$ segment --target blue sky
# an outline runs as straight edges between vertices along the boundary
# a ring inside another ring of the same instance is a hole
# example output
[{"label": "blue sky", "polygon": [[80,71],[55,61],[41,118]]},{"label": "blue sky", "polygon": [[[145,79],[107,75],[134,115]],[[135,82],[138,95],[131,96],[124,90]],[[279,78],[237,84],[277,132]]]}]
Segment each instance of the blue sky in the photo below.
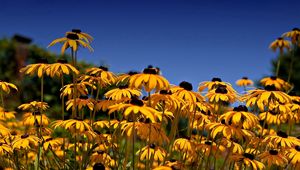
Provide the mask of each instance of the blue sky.
[{"label": "blue sky", "polygon": [[[0,37],[10,37],[17,33],[31,37],[35,43],[45,48],[54,39],[63,36],[65,32],[77,27],[83,31],[91,34],[95,40],[91,43],[96,52],[90,53],[86,50],[81,50],[78,54],[80,59],[99,64],[107,64],[113,72],[126,72],[130,70],[140,71],[149,64],[160,67],[164,76],[173,84],[177,84],[184,80],[192,82],[195,87],[199,82],[209,80],[213,77],[220,77],[224,81],[233,83],[244,75],[256,80],[271,73],[271,60],[277,55],[268,49],[269,44],[283,33],[289,31],[295,27],[299,27],[299,1],[274,1],[214,0],[143,0],[129,1],[125,0],[71,1],[49,1],[39,0],[15,1],[2,0],[0,8]],[[59,54],[59,46],[48,49]]]}]

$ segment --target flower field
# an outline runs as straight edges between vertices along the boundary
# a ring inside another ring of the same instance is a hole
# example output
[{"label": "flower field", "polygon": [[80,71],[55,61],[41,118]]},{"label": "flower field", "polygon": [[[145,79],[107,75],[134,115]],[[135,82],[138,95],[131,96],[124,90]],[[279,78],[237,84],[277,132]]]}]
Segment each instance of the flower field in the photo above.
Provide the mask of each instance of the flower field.
[{"label": "flower field", "polygon": [[[237,92],[229,82],[223,82],[221,78],[215,77],[208,81],[200,82],[197,88],[193,87],[191,83],[183,81],[178,85],[171,84],[161,73],[160,68],[150,65],[140,72],[131,71],[121,74],[112,73],[106,66],[93,67],[82,71],[77,61],[78,49],[87,49],[93,51],[92,45],[93,37],[78,29],[66,32],[65,36],[54,40],[49,44],[49,48],[61,44],[61,54],[68,53],[71,57],[70,61],[58,57],[57,63],[48,63],[47,58],[42,58],[34,63],[23,67],[20,71],[24,76],[33,77],[38,77],[40,100],[32,100],[22,104],[14,110],[6,110],[6,98],[12,97],[12,91],[18,92],[18,87],[10,82],[0,81],[1,106],[0,111],[0,169],[71,169],[92,169],[96,170],[113,169],[179,170],[198,169],[246,169],[300,169],[300,134],[297,130],[300,120],[300,97],[293,93],[293,84],[289,81],[292,74],[293,60],[290,62],[288,80],[280,79],[279,71],[282,67],[281,62],[281,57],[292,49],[297,49],[300,44],[300,30],[296,28],[270,43],[270,48],[279,54],[275,75],[260,80],[260,87],[255,87],[254,82],[246,77],[236,81],[237,86],[243,87],[243,91]],[[60,112],[56,113],[60,119],[55,119],[46,111],[52,106],[47,104],[44,98],[46,78],[57,79],[61,82],[60,96],[56,100],[61,105]]]}]

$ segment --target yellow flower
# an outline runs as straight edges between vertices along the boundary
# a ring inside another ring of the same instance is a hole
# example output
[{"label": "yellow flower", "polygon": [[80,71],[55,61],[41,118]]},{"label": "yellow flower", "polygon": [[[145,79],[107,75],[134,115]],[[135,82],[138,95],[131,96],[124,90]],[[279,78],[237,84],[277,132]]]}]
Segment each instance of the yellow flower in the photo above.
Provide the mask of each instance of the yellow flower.
[{"label": "yellow flower", "polygon": [[44,111],[48,109],[49,107],[47,103],[46,102],[32,101],[33,102],[23,104],[18,107],[18,109],[20,109],[24,111],[32,111],[32,112],[36,111],[40,111],[40,110]]},{"label": "yellow flower", "polygon": [[8,111],[2,110],[4,109],[0,107],[0,120],[5,121],[12,119],[15,119],[15,115],[17,113],[14,111]]},{"label": "yellow flower", "polygon": [[13,89],[17,91],[18,91],[18,89],[14,84],[6,82],[0,80],[0,87],[1,91],[3,91],[7,93],[10,93],[11,89]]},{"label": "yellow flower", "polygon": [[253,85],[253,81],[249,79],[247,78],[249,77],[242,77],[242,79],[237,80],[236,83],[237,86],[248,86]]},{"label": "yellow flower", "polygon": [[104,83],[110,85],[116,82],[117,77],[116,76],[114,73],[109,71],[107,67],[101,66],[99,67],[95,67],[87,69],[86,72],[87,75],[95,77],[97,81],[96,83],[100,83],[98,84]]},{"label": "yellow flower", "polygon": [[59,77],[63,76],[63,74],[69,75],[69,74],[73,73],[77,75],[78,73],[79,75],[79,71],[74,67],[70,64],[68,64],[66,60],[65,60],[59,59],[61,60],[57,60],[57,63],[49,64],[47,69],[48,69],[47,71],[50,76],[50,77],[54,77],[55,76]]},{"label": "yellow flower", "polygon": [[262,142],[266,144],[270,143],[276,146],[281,146],[282,148],[293,147],[297,145],[300,145],[300,143],[299,139],[295,138],[296,137],[288,136],[285,132],[279,131],[278,130],[277,135],[270,135],[265,138]]},{"label": "yellow flower", "polygon": [[67,120],[63,120],[65,121],[59,120],[58,120],[54,122],[53,122],[52,126],[54,129],[58,127],[64,128],[65,129],[69,131],[75,133],[73,132],[79,133],[79,134],[84,132],[87,131],[93,131],[91,126],[87,123],[83,121],[78,119],[79,120],[74,119],[71,119]]},{"label": "yellow flower", "polygon": [[43,148],[45,151],[49,149],[49,147],[54,150],[62,145],[62,140],[60,139],[54,139],[50,136],[43,136]]},{"label": "yellow flower", "polygon": [[3,156],[7,153],[12,153],[12,149],[10,145],[9,145],[5,142],[4,141],[0,141],[0,155]]},{"label": "yellow flower", "polygon": [[40,141],[40,139],[39,138],[35,136],[31,136],[27,134],[23,134],[23,135],[20,136],[20,135],[17,136],[12,143],[12,145],[13,149],[17,149],[21,150],[25,149],[26,150],[36,147]]},{"label": "yellow flower", "polygon": [[260,170],[265,169],[265,165],[262,163],[256,160],[255,161],[255,156],[253,154],[249,153],[245,153],[241,154],[234,154],[231,156],[230,157],[230,162],[234,162],[235,164],[242,163],[247,169],[248,167],[253,169],[254,170]]},{"label": "yellow flower", "polygon": [[283,80],[275,76],[270,76],[272,77],[268,77],[261,79],[263,80],[260,80],[261,85],[265,87],[270,86],[275,86],[275,89],[282,91],[287,91],[291,89],[292,88],[292,84],[291,86],[288,82],[286,82]]},{"label": "yellow flower", "polygon": [[[97,163],[101,163],[101,164],[106,166],[109,167],[115,167],[117,164],[117,162],[111,158],[111,156],[103,151],[99,150],[100,151],[95,152],[91,155],[91,159],[90,157],[92,163],[96,163],[95,166]],[[100,166],[103,167],[104,169],[104,166]],[[100,164],[96,165],[99,166],[99,165]]]},{"label": "yellow flower", "polygon": [[24,114],[23,119],[23,125],[28,126],[46,126],[48,125],[50,121],[48,117],[44,114],[40,114],[42,113],[38,111],[32,113],[28,113]]},{"label": "yellow flower", "polygon": [[[92,84],[88,82],[79,82],[76,84],[77,90],[77,96],[75,97],[84,96],[88,95],[88,90],[87,86],[88,87],[95,89],[97,89],[95,88],[97,87]],[[61,92],[60,97],[64,97],[68,96],[68,100],[69,99],[73,98],[73,96],[75,92],[75,85],[73,84],[68,84],[66,85],[60,89]]]},{"label": "yellow flower", "polygon": [[58,43],[63,43],[63,45],[61,49],[61,53],[64,54],[65,50],[70,47],[73,50],[71,51],[76,51],[78,50],[78,46],[83,46],[81,47],[87,48],[91,51],[93,51],[93,49],[89,44],[88,42],[82,41],[79,37],[77,33],[67,33],[65,37],[59,38],[52,41],[48,46],[49,47],[54,45]]},{"label": "yellow flower", "polygon": [[194,151],[195,147],[194,143],[189,140],[190,139],[182,138],[178,138],[174,141],[173,145],[173,149],[174,151],[178,151],[183,153],[192,152]]},{"label": "yellow flower", "polygon": [[243,147],[238,143],[238,140],[233,139],[233,138],[229,140],[230,139],[224,138],[222,138],[222,142],[221,140],[222,145],[226,147],[228,150],[228,152],[242,154],[244,151]]},{"label": "yellow flower", "polygon": [[1,124],[0,125],[0,135],[3,137],[10,135],[10,130]]},{"label": "yellow flower", "polygon": [[184,100],[183,100],[176,95],[171,92],[170,90],[162,90],[158,93],[155,93],[150,96],[151,100],[151,106],[155,107],[156,106],[161,110],[167,110],[174,111],[178,109],[184,104]]},{"label": "yellow flower", "polygon": [[170,85],[169,84],[168,80],[161,76],[156,68],[153,68],[152,66],[148,66],[150,67],[144,69],[143,73],[135,74],[131,76],[130,77],[129,83],[129,87],[140,89],[141,89],[143,86],[146,92],[150,92],[155,89],[156,91],[157,92],[161,90],[163,90],[168,89]]},{"label": "yellow flower", "polygon": [[231,93],[236,93],[236,92],[232,87],[230,83],[226,82],[221,82],[223,81],[219,78],[215,78],[217,77],[211,79],[213,80],[210,81],[205,81],[200,83],[198,89],[198,91],[202,92],[204,89],[208,88],[208,92],[209,91],[216,89],[219,86],[227,86],[227,90]]},{"label": "yellow flower", "polygon": [[30,64],[20,70],[20,72],[24,72],[24,74],[28,74],[28,75],[32,76],[36,73],[40,79],[44,74],[45,74],[49,75],[48,68],[49,65],[47,59],[41,59],[37,61],[39,63],[34,64]]},{"label": "yellow flower", "polygon": [[79,29],[72,29],[71,32],[66,32],[66,36],[69,34],[75,33],[79,38],[79,39],[83,39],[84,40],[88,43],[90,43],[93,39],[93,37],[87,33],[83,32]]},{"label": "yellow flower", "polygon": [[[83,107],[87,107],[89,110],[93,110],[94,108],[94,106],[93,99],[90,99],[86,96],[80,96],[80,98],[72,99],[71,99],[66,102],[66,106],[67,106],[66,110],[69,110],[72,106],[72,109],[75,109],[75,105],[77,107],[79,111],[83,109]],[[76,105],[75,103],[76,100]]]},{"label": "yellow flower", "polygon": [[257,123],[258,125],[258,117],[248,111],[247,107],[243,105],[241,105],[239,106],[234,108],[233,111],[229,111],[224,114],[223,113],[220,117],[220,120],[225,120],[226,124],[229,124],[229,122],[233,125],[238,127],[242,127],[245,129],[249,129],[253,128]]},{"label": "yellow flower", "polygon": [[209,156],[212,152],[214,156],[217,153],[215,152],[221,153],[225,151],[225,147],[220,144],[221,145],[217,145],[215,142],[208,140],[202,140],[201,142],[196,145],[196,149],[199,153],[199,151],[207,156]]},{"label": "yellow flower", "polygon": [[136,152],[138,153],[135,153],[140,155],[140,159],[141,161],[146,160],[151,160],[163,162],[164,159],[167,154],[167,153],[164,149],[160,147],[155,145],[156,144],[152,144],[148,145],[144,147],[138,151]]},{"label": "yellow flower", "polygon": [[129,104],[119,104],[113,105],[109,107],[109,114],[113,113],[113,112],[122,110],[123,112],[124,117],[127,118],[131,115],[144,116],[142,117],[148,118],[152,121],[150,122],[155,122],[158,120],[162,120],[162,113],[157,111],[154,109],[150,107],[145,106],[143,101],[135,98],[132,98]]},{"label": "yellow flower", "polygon": [[261,161],[261,162],[266,163],[268,167],[271,167],[273,165],[284,167],[285,167],[288,162],[288,161],[282,153],[281,153],[277,150],[271,149],[271,150],[263,152],[263,153],[258,156]]},{"label": "yellow flower", "polygon": [[209,102],[213,103],[226,102],[233,103],[234,101],[238,99],[236,94],[234,93],[230,93],[228,89],[227,91],[227,86],[221,85],[219,85],[216,89],[209,91],[206,95],[206,96],[209,100]]},{"label": "yellow flower", "polygon": [[299,42],[300,30],[299,28],[295,28],[291,31],[287,32],[282,35],[283,37],[287,37],[291,38],[293,44],[295,44]]},{"label": "yellow flower", "polygon": [[106,112],[109,108],[109,107],[114,105],[118,103],[117,101],[109,100],[99,100],[95,105],[95,111],[101,111]]},{"label": "yellow flower", "polygon": [[141,90],[131,89],[133,88],[128,88],[128,86],[124,85],[126,86],[120,86],[117,88],[110,90],[104,94],[106,98],[108,98],[112,100],[122,100],[124,98],[132,98],[134,96],[139,97],[143,94],[139,91]]},{"label": "yellow flower", "polygon": [[129,71],[128,73],[124,73],[117,76],[117,82],[116,80],[117,84],[116,82],[117,85],[122,84],[128,84],[130,77],[136,74],[138,74],[138,72],[134,71]]},{"label": "yellow flower", "polygon": [[300,146],[298,145],[295,146],[295,147],[287,149],[286,151],[286,155],[291,163],[294,165],[299,164],[300,162]]},{"label": "yellow flower", "polygon": [[290,42],[287,40],[285,40],[281,37],[278,38],[270,44],[269,48],[270,48],[274,51],[276,51],[276,49],[279,49],[281,53],[282,53],[285,48],[289,50],[291,48],[290,46]]}]

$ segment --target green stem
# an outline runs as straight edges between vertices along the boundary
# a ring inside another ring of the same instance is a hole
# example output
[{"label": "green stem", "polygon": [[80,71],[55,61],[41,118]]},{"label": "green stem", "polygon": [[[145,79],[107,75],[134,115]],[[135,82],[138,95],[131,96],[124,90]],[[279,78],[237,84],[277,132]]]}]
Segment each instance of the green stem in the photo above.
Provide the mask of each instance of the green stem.
[{"label": "green stem", "polygon": [[276,73],[276,77],[278,77],[279,73],[279,69],[280,67],[282,55],[283,55],[283,51],[280,51],[280,54],[277,62]]},{"label": "green stem", "polygon": [[3,92],[4,91],[0,90],[1,100],[3,110],[5,107],[4,101]]},{"label": "green stem", "polygon": [[289,68],[288,81],[288,83],[290,83],[291,75],[292,77],[293,67],[295,55],[297,48],[298,45],[296,44],[294,47],[293,53],[291,57],[291,60]]}]

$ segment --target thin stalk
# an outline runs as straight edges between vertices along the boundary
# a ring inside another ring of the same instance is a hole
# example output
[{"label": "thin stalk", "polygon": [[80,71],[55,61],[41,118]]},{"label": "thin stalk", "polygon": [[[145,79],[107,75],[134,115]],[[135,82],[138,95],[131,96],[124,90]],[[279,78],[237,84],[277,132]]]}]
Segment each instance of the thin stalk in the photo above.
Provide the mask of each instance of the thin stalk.
[{"label": "thin stalk", "polygon": [[4,91],[0,90],[0,94],[1,98],[2,107],[4,110],[5,106],[4,101],[3,92]]},{"label": "thin stalk", "polygon": [[135,169],[135,147],[134,149],[135,145],[135,120],[136,122],[135,117],[134,115],[133,125],[132,140],[132,166],[133,170]]},{"label": "thin stalk", "polygon": [[296,44],[294,47],[293,53],[291,57],[291,62],[289,67],[288,82],[289,83],[290,83],[291,75],[292,77],[293,67],[295,56],[295,55],[297,48],[298,45]]},{"label": "thin stalk", "polygon": [[283,50],[280,50],[280,54],[277,62],[276,73],[277,78],[279,74],[280,63],[281,65],[281,59],[283,54]]}]

